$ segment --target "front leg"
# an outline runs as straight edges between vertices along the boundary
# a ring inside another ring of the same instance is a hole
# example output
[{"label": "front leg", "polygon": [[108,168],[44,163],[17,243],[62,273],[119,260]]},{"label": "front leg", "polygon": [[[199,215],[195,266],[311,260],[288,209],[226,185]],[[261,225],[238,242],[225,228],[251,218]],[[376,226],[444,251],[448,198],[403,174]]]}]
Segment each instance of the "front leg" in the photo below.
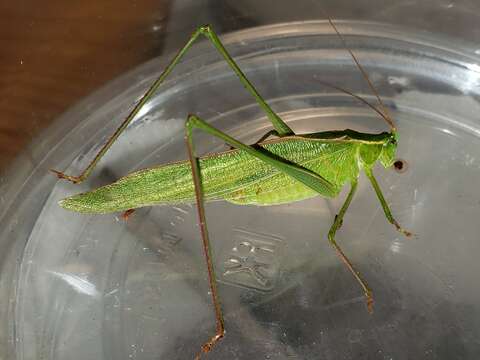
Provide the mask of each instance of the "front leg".
[{"label": "front leg", "polygon": [[399,224],[394,218],[386,201],[376,179],[373,174],[371,168],[365,168],[365,172],[371,183],[374,189],[382,207],[386,217],[389,222],[395,226],[397,230],[406,236],[411,238],[412,233],[402,228]]}]

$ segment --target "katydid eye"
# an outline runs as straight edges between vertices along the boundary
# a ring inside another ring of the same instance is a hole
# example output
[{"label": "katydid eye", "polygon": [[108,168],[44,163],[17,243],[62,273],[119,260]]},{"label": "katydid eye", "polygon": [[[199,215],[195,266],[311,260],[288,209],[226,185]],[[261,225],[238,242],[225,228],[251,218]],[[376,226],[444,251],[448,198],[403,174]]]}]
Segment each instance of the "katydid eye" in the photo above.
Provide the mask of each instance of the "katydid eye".
[{"label": "katydid eye", "polygon": [[407,169],[408,167],[406,161],[402,159],[396,159],[393,164],[393,167],[396,172],[400,173],[404,173]]}]

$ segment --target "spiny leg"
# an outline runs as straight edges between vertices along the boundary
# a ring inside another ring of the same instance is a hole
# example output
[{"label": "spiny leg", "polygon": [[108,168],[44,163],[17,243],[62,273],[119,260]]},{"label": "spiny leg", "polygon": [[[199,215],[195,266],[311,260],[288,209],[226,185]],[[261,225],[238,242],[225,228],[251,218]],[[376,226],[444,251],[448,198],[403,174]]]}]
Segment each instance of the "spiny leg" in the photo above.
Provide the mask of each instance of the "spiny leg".
[{"label": "spiny leg", "polygon": [[258,92],[250,82],[227,51],[216,34],[212,29],[210,25],[206,25],[199,28],[199,31],[209,39],[224,58],[238,77],[241,82],[254,98],[267,115],[273,126],[280,136],[290,135],[294,134],[293,130],[276,114],[259,94]]},{"label": "spiny leg", "polygon": [[241,82],[248,91],[255,99],[259,106],[264,110],[276,131],[281,136],[294,134],[288,125],[273,111],[246,77],[233,59],[227,51],[216,34],[209,25],[205,25],[199,27],[191,36],[185,45],[180,50],[160,75],[154,82],[117,129],[104,145],[85,169],[77,176],[66,175],[62,172],[55,170],[51,170],[60,178],[68,180],[74,183],[79,183],[85,180],[101,159],[146,103],[153,95],[162,83],[200,35],[204,35],[214,46],[235,73]]},{"label": "spiny leg", "polygon": [[203,194],[199,164],[199,160],[195,155],[195,151],[193,143],[192,130],[187,119],[186,128],[186,134],[185,138],[187,145],[188,153],[191,166],[195,192],[197,209],[203,245],[203,249],[207,266],[210,289],[215,312],[216,326],[216,333],[205,343],[201,347],[201,351],[196,355],[195,360],[200,359],[202,353],[208,353],[218,341],[222,339],[225,335],[224,320],[217,289],[217,283],[212,259],[212,255],[209,238],[205,214]]},{"label": "spiny leg", "polygon": [[368,168],[365,168],[365,172],[371,183],[374,189],[384,211],[386,217],[389,222],[395,226],[397,230],[405,235],[405,236],[410,237],[412,236],[412,233],[402,228],[399,224],[394,218],[387,203],[379,186],[373,174],[372,169]]},{"label": "spiny leg", "polygon": [[80,183],[88,177],[96,165],[131,122],[142,108],[152,97],[157,89],[192,45],[201,33],[197,29],[192,35],[183,48],[181,48],[172,60],[141,98],[131,111],[96,155],[86,168],[82,171],[80,175],[76,176],[67,175],[62,172],[55,170],[50,170],[53,172],[60,178],[68,180],[74,183]]},{"label": "spiny leg", "polygon": [[200,359],[201,353],[208,353],[212,348],[225,334],[223,317],[217,292],[215,275],[211,252],[205,215],[202,184],[198,158],[195,156],[192,135],[193,129],[197,128],[223,140],[228,144],[246,152],[251,155],[267,163],[303,183],[319,193],[333,194],[333,188],[331,184],[319,175],[312,172],[295,164],[291,163],[268,152],[242,143],[210,125],[195,115],[189,115],[186,122],[186,139],[194,184],[199,222],[202,236],[204,252],[206,258],[209,280],[216,318],[216,334],[207,342],[201,348],[201,352],[197,355],[196,359]]},{"label": "spiny leg", "polygon": [[328,234],[328,238],[330,242],[335,249],[338,255],[359,283],[363,290],[367,301],[367,307],[369,312],[372,313],[373,309],[373,297],[372,292],[369,287],[365,280],[363,280],[359,273],[353,266],[351,262],[340,247],[336,242],[335,237],[336,232],[340,227],[343,221],[343,218],[352,200],[357,187],[357,180],[352,181],[350,191],[347,197],[338,214],[337,214]]}]

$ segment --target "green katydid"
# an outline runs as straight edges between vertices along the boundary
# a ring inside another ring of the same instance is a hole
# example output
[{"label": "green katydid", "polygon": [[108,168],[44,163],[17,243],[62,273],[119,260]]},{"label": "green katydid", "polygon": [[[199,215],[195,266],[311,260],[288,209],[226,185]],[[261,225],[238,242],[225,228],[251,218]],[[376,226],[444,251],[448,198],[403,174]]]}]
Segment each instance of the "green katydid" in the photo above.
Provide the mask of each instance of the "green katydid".
[{"label": "green katydid", "polygon": [[[331,20],[331,25],[342,41],[374,93],[382,110],[349,91],[329,85],[356,98],[375,111],[389,124],[391,131],[374,134],[362,133],[347,129],[306,134],[295,134],[290,128],[269,106],[245,76],[209,25],[199,27],[147,91],[115,132],[79,176],[71,176],[52,169],[60,177],[78,184],[88,177],[98,162],[137,114],[200,35],[204,35],[216,48],[236,74],[241,82],[264,111],[274,128],[253,145],[246,145],[213,127],[196,115],[188,115],[185,127],[185,138],[189,156],[189,160],[167,164],[134,172],[111,184],[60,201],[61,206],[72,211],[95,214],[125,211],[126,216],[136,208],[155,205],[190,203],[196,202],[203,245],[216,319],[216,334],[202,346],[197,358],[203,353],[207,353],[224,335],[224,322],[217,289],[204,209],[204,201],[223,200],[237,204],[274,205],[296,201],[320,195],[326,197],[336,197],[346,183],[350,183],[351,188],[328,233],[328,238],[337,253],[361,286],[366,298],[368,310],[372,312],[373,300],[372,291],[335,241],[335,235],[354,196],[360,171],[363,169],[375,191],[388,221],[407,237],[411,235],[395,220],[372,172],[373,165],[378,161],[386,168],[394,164],[398,135],[394,125],[366,73]],[[231,146],[231,150],[199,157],[195,155],[192,133],[193,129],[199,129],[221,139]],[[267,140],[273,134],[276,138]]]}]

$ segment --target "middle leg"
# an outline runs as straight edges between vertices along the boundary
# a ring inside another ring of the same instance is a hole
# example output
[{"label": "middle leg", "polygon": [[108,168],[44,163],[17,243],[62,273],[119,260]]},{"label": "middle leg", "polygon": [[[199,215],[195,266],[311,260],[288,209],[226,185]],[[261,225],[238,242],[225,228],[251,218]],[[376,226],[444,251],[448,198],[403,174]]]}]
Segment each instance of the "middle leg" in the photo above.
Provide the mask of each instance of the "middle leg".
[{"label": "middle leg", "polygon": [[330,229],[328,234],[328,238],[331,244],[334,248],[336,250],[337,254],[351,272],[362,288],[364,292],[366,298],[368,311],[371,313],[373,312],[373,297],[372,292],[368,285],[357,270],[353,266],[351,262],[337,243],[335,239],[335,235],[337,231],[343,223],[343,218],[352,200],[356,190],[357,186],[357,180],[353,180],[351,184],[351,188],[349,193],[346,199],[339,212],[335,217],[335,219]]}]

